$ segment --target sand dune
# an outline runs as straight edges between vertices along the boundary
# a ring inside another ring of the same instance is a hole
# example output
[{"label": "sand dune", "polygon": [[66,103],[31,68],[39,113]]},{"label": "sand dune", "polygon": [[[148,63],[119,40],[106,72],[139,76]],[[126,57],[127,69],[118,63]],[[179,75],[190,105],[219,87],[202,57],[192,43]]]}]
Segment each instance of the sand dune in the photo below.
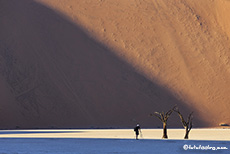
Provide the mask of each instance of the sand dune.
[{"label": "sand dune", "polygon": [[[43,127],[47,128],[54,127],[62,128],[73,127],[133,127],[137,121],[141,123],[143,127],[158,127],[162,124],[156,119],[148,117],[149,113],[156,111],[162,111],[170,109],[174,104],[178,105],[184,114],[195,110],[194,125],[200,127],[216,126],[220,123],[230,123],[230,114],[228,110],[230,106],[228,93],[230,85],[229,70],[230,45],[229,41],[230,33],[230,25],[229,18],[230,0],[178,0],[174,1],[164,0],[97,0],[65,0],[61,1],[55,0],[1,0],[0,4],[1,8],[0,15],[1,20],[0,31],[0,81],[1,85],[0,128],[11,128],[18,127],[25,128]],[[174,114],[170,120],[170,127],[180,127],[179,118]]]}]

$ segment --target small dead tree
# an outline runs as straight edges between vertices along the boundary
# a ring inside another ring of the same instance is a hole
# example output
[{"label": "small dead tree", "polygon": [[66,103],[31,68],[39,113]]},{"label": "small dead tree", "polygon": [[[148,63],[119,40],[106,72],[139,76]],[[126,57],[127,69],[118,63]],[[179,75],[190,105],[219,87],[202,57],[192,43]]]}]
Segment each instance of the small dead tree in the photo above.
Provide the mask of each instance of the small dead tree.
[{"label": "small dead tree", "polygon": [[190,130],[191,131],[193,124],[192,125],[193,115],[192,117],[193,112],[191,112],[188,116],[187,121],[185,121],[181,113],[180,113],[178,108],[175,108],[174,111],[177,112],[181,120],[182,124],[186,131],[184,138],[184,139],[188,139],[189,137],[188,138],[189,134]]},{"label": "small dead tree", "polygon": [[165,113],[162,111],[161,113],[157,112],[154,112],[154,114],[150,114],[150,116],[154,116],[158,118],[163,124],[163,134],[162,138],[165,139],[167,139],[168,138],[167,133],[167,121],[170,116],[174,110],[174,108],[177,106],[174,106],[174,107]]}]

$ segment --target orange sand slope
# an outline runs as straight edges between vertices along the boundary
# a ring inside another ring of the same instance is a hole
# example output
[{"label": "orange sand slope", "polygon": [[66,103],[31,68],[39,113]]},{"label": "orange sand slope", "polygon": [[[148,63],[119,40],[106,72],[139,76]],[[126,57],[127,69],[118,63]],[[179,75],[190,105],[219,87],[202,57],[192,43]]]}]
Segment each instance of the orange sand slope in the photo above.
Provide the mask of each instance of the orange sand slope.
[{"label": "orange sand slope", "polygon": [[[194,127],[209,126],[216,126],[220,123],[230,123],[230,97],[229,93],[230,89],[230,39],[230,13],[230,0],[224,0],[119,0],[24,0],[0,0],[0,15],[1,22],[0,27],[0,128],[33,128],[37,127],[41,128],[94,127],[133,127],[137,121],[144,127],[158,127],[162,124],[155,118],[147,116],[155,111],[167,111],[176,103],[184,115],[194,110]],[[181,125],[178,116],[174,113],[169,120],[169,127],[177,127]]]}]

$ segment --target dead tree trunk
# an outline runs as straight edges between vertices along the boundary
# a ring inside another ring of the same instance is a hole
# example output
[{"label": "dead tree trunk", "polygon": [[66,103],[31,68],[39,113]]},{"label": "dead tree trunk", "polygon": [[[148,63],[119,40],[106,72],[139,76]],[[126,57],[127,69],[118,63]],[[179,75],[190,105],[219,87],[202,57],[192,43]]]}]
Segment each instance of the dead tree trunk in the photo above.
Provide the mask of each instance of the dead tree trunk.
[{"label": "dead tree trunk", "polygon": [[185,133],[184,139],[188,139],[189,137],[189,132],[191,131],[193,124],[192,126],[192,121],[193,117],[192,116],[193,112],[190,113],[187,119],[187,121],[185,121],[181,113],[180,113],[178,108],[175,108],[174,111],[177,112],[181,120],[182,124],[185,129],[186,132]]},{"label": "dead tree trunk", "polygon": [[186,132],[184,138],[184,139],[188,139],[189,137],[188,138],[189,134],[189,133],[191,129],[190,130],[188,126],[185,127]]},{"label": "dead tree trunk", "polygon": [[174,106],[174,107],[165,113],[162,111],[161,113],[157,112],[153,113],[155,114],[150,114],[150,116],[154,116],[153,115],[156,117],[162,122],[163,126],[163,134],[162,138],[165,139],[169,138],[168,137],[167,132],[167,121],[170,116],[174,110],[174,108],[177,106]]},{"label": "dead tree trunk", "polygon": [[163,137],[161,138],[166,139],[168,138],[167,133],[167,122],[163,122]]}]

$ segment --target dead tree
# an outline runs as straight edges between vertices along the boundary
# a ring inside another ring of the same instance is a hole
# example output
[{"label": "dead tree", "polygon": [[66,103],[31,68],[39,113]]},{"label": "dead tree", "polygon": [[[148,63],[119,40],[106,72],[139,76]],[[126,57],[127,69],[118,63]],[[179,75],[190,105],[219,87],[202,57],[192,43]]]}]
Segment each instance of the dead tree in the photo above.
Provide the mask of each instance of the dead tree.
[{"label": "dead tree", "polygon": [[174,108],[177,106],[174,106],[174,107],[165,113],[162,111],[161,113],[157,112],[154,112],[154,114],[150,114],[150,116],[155,116],[156,117],[162,122],[163,126],[163,137],[161,138],[166,139],[168,138],[167,133],[167,121],[170,116],[174,110]]},{"label": "dead tree", "polygon": [[188,138],[189,134],[190,130],[191,131],[193,124],[192,126],[193,115],[192,117],[193,112],[191,112],[188,116],[187,121],[185,121],[181,113],[180,113],[178,108],[175,108],[174,111],[177,112],[181,120],[182,124],[186,131],[184,138],[184,139],[188,139],[189,137]]}]

